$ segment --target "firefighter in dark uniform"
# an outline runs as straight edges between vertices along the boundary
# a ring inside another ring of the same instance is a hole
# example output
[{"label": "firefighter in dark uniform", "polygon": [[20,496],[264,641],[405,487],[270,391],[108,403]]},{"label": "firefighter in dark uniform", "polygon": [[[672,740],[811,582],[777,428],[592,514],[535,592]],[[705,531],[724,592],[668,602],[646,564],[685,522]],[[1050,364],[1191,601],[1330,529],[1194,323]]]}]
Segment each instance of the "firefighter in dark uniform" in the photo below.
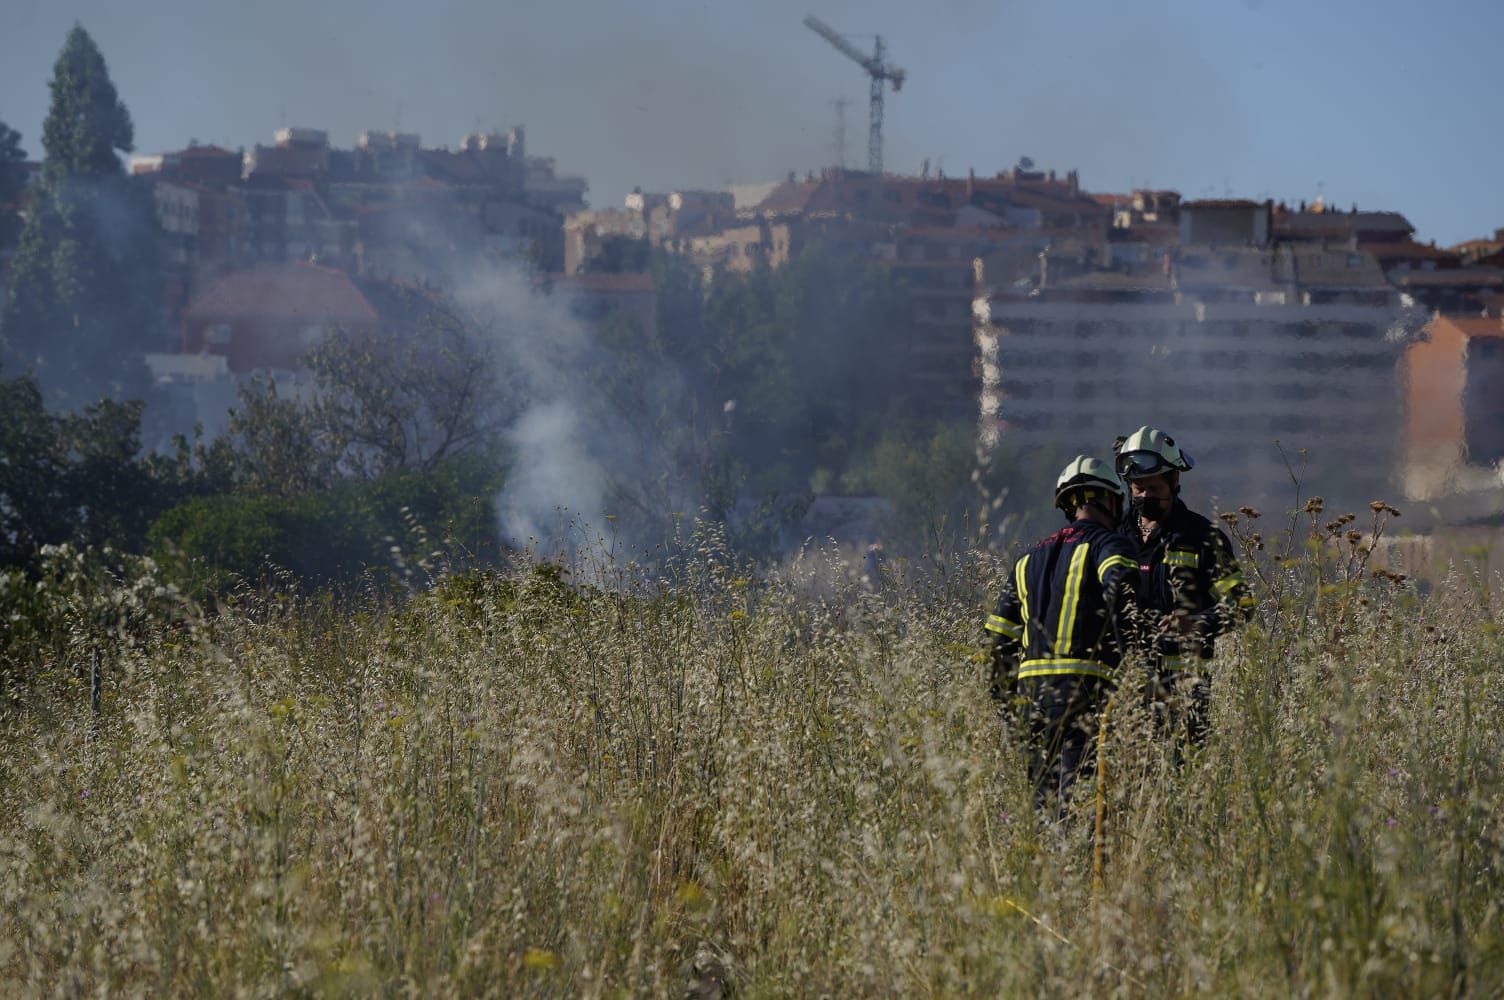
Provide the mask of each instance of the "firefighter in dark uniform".
[{"label": "firefighter in dark uniform", "polygon": [[1091,762],[1097,717],[1115,681],[1128,626],[1129,606],[1136,588],[1138,563],[1131,543],[1116,531],[1126,494],[1111,465],[1082,455],[1069,464],[1056,481],[1056,503],[1070,523],[1020,556],[985,627],[991,635],[992,694],[1010,711],[1016,705],[1024,710],[1031,750],[1029,769],[1036,807],[1063,817],[1077,775]]},{"label": "firefighter in dark uniform", "polygon": [[1145,425],[1115,445],[1115,470],[1127,482],[1131,500],[1120,530],[1136,546],[1139,573],[1137,599],[1150,668],[1148,697],[1158,723],[1197,746],[1205,739],[1210,688],[1207,664],[1213,654],[1216,639],[1244,619],[1253,605],[1229,538],[1217,525],[1189,509],[1180,498],[1180,475],[1195,463],[1165,432]]}]

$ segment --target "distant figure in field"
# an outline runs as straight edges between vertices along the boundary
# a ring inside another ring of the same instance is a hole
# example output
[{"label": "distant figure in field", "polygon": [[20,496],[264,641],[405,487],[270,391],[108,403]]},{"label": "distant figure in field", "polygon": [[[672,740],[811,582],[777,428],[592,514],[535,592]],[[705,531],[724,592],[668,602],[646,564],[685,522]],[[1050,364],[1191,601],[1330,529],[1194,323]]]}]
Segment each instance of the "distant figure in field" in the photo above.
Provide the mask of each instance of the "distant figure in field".
[{"label": "distant figure in field", "polygon": [[881,593],[884,588],[884,582],[883,573],[886,566],[886,558],[883,545],[880,541],[869,544],[866,550],[863,563],[863,581],[874,593]]}]

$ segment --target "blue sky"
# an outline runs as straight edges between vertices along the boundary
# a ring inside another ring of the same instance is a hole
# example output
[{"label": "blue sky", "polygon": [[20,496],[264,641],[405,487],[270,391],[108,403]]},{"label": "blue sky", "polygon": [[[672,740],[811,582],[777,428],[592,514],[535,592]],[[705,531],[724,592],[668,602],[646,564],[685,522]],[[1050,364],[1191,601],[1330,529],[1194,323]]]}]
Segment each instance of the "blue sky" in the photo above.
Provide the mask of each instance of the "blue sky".
[{"label": "blue sky", "polygon": [[336,143],[350,146],[361,129],[401,127],[422,134],[426,145],[455,144],[464,132],[525,122],[532,152],[558,157],[560,169],[590,178],[592,204],[616,204],[636,184],[649,189],[759,182],[832,162],[837,98],[849,97],[847,150],[852,164],[865,160],[866,85],[862,73],[799,23],[810,12],[851,34],[882,32],[909,81],[887,104],[887,169],[913,173],[924,157],[951,173],[993,173],[1027,154],[1043,167],[1076,168],[1090,190],[1125,190],[1136,184],[1178,188],[1189,196],[1264,196],[1404,211],[1425,238],[1447,244],[1504,227],[1499,71],[1504,62],[1504,1],[1456,0],[1424,4],[1386,0],[909,0],[760,0],[756,2],[439,0],[403,5],[356,0],[7,0],[0,29],[0,118],[21,131],[27,151],[36,157],[52,62],[71,23],[79,20],[97,39],[136,122],[138,152],[178,148],[190,139],[238,146],[267,141],[280,124],[328,127]]}]

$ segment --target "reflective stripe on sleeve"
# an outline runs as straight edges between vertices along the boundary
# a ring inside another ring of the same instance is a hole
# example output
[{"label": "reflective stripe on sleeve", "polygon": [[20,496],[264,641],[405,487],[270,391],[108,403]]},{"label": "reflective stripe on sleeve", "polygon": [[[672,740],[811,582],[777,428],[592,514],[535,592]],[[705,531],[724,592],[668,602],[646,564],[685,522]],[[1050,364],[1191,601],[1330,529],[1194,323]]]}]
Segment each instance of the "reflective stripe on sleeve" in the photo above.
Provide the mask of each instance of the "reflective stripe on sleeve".
[{"label": "reflective stripe on sleeve", "polygon": [[1022,634],[1022,625],[1008,620],[998,615],[990,615],[985,625],[986,630],[995,633],[1000,634],[1012,639],[1019,639]]},{"label": "reflective stripe on sleeve", "polygon": [[1123,555],[1114,555],[1103,562],[1098,568],[1098,574],[1099,582],[1104,580],[1108,572],[1113,569],[1119,567],[1130,570],[1138,570],[1138,565],[1135,560]]},{"label": "reflective stripe on sleeve", "polygon": [[1219,598],[1225,598],[1233,590],[1244,583],[1244,578],[1241,571],[1235,571],[1212,583],[1212,588]]},{"label": "reflective stripe on sleeve", "polygon": [[1179,567],[1196,568],[1199,563],[1198,553],[1193,550],[1184,550],[1168,549],[1165,554],[1164,561],[1166,565]]},{"label": "reflective stripe on sleeve", "polygon": [[1030,555],[1024,555],[1017,563],[1015,567],[1015,584],[1022,614],[1024,618],[1021,642],[1026,646],[1028,645],[1029,607],[1029,601],[1026,577],[1026,568]]}]

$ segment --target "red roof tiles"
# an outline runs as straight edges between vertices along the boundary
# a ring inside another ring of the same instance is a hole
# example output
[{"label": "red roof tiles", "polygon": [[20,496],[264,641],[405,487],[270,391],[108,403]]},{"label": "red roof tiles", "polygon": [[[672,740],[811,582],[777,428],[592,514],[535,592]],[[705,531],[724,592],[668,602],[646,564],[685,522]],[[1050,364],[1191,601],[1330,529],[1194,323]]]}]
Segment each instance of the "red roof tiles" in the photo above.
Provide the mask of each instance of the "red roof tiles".
[{"label": "red roof tiles", "polygon": [[248,270],[231,273],[212,284],[189,304],[184,315],[190,321],[262,320],[324,322],[375,323],[379,317],[346,272],[309,263],[263,264]]}]

